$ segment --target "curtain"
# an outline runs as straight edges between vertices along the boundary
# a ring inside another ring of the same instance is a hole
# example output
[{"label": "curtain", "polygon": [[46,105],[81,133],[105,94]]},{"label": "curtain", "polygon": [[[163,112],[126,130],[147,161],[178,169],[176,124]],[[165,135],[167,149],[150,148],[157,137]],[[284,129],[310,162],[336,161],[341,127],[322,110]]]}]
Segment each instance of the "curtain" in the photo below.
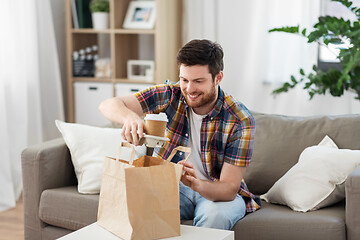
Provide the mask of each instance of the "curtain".
[{"label": "curtain", "polygon": [[309,31],[320,15],[321,0],[272,0],[268,1],[260,0],[247,1],[231,0],[184,0],[183,31],[183,44],[194,38],[206,38],[220,43],[224,50],[224,59],[225,65],[224,78],[221,84],[224,90],[237,98],[253,111],[269,113],[305,116],[327,114],[335,114],[360,113],[360,101],[354,99],[355,94],[347,93],[342,97],[334,97],[329,94],[322,96],[316,96],[310,101],[307,93],[300,86],[287,92],[274,97],[271,93],[274,89],[280,87],[283,82],[290,80],[291,75],[297,75],[301,67],[307,72],[311,71],[312,66],[317,63],[318,44],[308,44],[305,38],[291,34],[281,33],[268,33],[269,29],[276,27],[298,25],[306,27]]},{"label": "curtain", "polygon": [[21,164],[21,153],[27,146],[57,137],[59,134],[54,124],[55,119],[64,119],[61,82],[58,58],[50,4],[48,0],[3,0],[0,12],[0,29],[2,29],[2,35],[0,39],[0,166],[0,211],[14,207],[22,189]]}]

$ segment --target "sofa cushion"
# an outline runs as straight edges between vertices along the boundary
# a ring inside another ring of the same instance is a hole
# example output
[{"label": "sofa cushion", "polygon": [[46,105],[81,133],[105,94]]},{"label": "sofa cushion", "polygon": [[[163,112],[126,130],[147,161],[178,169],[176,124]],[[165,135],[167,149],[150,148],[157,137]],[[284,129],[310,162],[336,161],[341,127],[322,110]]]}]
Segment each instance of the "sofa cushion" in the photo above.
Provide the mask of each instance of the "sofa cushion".
[{"label": "sofa cushion", "polygon": [[[121,129],[114,128],[96,127],[82,124],[68,123],[57,120],[55,122],[65,141],[70,151],[71,157],[75,170],[76,175],[78,182],[78,192],[86,194],[98,194],[100,190],[102,167],[105,156],[116,157],[119,149],[120,143],[124,141],[121,136]],[[135,146],[136,159],[146,154],[146,146]],[[131,151],[129,148],[125,148],[121,152],[120,159],[129,160]]]},{"label": "sofa cushion", "polygon": [[[291,169],[274,184],[267,193],[259,196],[268,202],[286,205],[296,211],[306,212],[310,210],[314,210],[331,205],[345,199],[345,189],[344,182],[351,172],[360,166],[360,150],[338,149],[327,135],[319,145],[306,148],[300,155],[298,163],[294,165]],[[331,147],[327,146],[325,142],[326,140],[331,143]]]},{"label": "sofa cushion", "polygon": [[[313,212],[304,213],[291,211],[291,209],[285,206],[271,204],[261,200],[262,207],[255,212],[248,214],[234,225],[232,230],[235,231],[235,240],[251,239],[272,240],[295,240],[312,239],[341,240],[346,239],[345,215],[344,206],[344,202],[339,203],[330,207]],[[182,220],[180,224],[193,225],[193,220]]]},{"label": "sofa cushion", "polygon": [[291,209],[285,206],[270,204],[262,201],[262,208],[248,215],[235,224],[233,229],[236,233],[236,240],[238,239],[285,240],[321,239],[332,240],[339,240],[346,239],[346,233],[345,218],[344,203],[342,202],[327,208],[324,208],[317,211],[304,213],[292,211]]},{"label": "sofa cushion", "polygon": [[48,224],[59,227],[72,230],[76,230],[88,225],[96,221],[97,219],[97,211],[98,207],[99,195],[85,195],[78,193],[76,186],[68,186],[70,187],[65,187],[53,189],[49,189],[42,192],[40,200],[39,212],[39,216],[41,220]]},{"label": "sofa cushion", "polygon": [[339,148],[356,150],[360,150],[360,114],[332,116],[294,117],[278,115],[268,114],[253,113],[256,125],[253,154],[251,164],[248,166],[244,177],[249,189],[252,193],[260,195],[266,193],[280,177],[284,175],[292,166],[296,164],[301,153],[306,148],[318,144],[326,134],[337,144]]}]

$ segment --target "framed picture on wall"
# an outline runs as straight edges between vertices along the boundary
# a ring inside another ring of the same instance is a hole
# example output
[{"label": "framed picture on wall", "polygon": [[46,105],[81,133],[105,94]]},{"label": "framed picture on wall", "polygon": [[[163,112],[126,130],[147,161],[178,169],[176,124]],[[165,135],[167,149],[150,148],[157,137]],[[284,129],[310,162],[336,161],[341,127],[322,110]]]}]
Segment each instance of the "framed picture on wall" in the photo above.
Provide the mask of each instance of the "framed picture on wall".
[{"label": "framed picture on wall", "polygon": [[131,1],[129,5],[123,25],[123,28],[128,29],[153,29],[154,27],[156,16],[156,5],[154,1]]},{"label": "framed picture on wall", "polygon": [[128,60],[127,63],[127,76],[129,80],[135,80],[152,82],[154,79],[154,61],[144,60]]}]

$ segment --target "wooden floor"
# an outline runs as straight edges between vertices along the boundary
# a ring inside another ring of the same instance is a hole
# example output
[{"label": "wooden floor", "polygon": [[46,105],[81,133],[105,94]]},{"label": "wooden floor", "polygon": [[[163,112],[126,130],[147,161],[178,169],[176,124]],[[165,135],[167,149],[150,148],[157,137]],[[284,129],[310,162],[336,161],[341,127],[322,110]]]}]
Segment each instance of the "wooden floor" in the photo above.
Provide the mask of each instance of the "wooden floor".
[{"label": "wooden floor", "polygon": [[0,240],[20,240],[24,239],[24,227],[23,206],[22,197],[20,197],[20,199],[17,204],[16,208],[12,209],[2,212],[0,212]]}]

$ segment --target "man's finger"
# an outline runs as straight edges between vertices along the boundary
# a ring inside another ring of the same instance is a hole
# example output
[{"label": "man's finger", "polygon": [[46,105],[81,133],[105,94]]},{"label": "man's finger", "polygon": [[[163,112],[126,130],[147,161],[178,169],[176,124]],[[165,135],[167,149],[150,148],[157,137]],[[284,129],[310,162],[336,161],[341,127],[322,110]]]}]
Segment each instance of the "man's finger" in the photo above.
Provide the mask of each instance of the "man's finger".
[{"label": "man's finger", "polygon": [[130,143],[132,143],[133,139],[131,133],[130,134],[130,130],[131,129],[127,128],[125,130],[125,140],[129,142]]},{"label": "man's finger", "polygon": [[196,179],[196,178],[190,175],[186,175],[185,178],[186,176],[186,180],[191,181],[189,182],[194,183]]},{"label": "man's finger", "polygon": [[138,125],[138,129],[137,130],[139,137],[140,138],[144,137],[144,126],[142,122],[140,122],[142,123]]},{"label": "man's finger", "polygon": [[185,166],[185,167],[192,168],[193,168],[193,164],[192,164],[189,162],[184,160],[183,159],[181,164]]},{"label": "man's finger", "polygon": [[125,138],[125,128],[123,126],[121,133],[121,136],[124,140]]},{"label": "man's finger", "polygon": [[197,175],[195,173],[195,169],[184,166],[184,171],[185,171],[190,174],[193,175]]},{"label": "man's finger", "polygon": [[138,126],[134,124],[132,127],[132,137],[134,144],[135,145],[137,146],[139,141],[138,138],[137,127]]}]

